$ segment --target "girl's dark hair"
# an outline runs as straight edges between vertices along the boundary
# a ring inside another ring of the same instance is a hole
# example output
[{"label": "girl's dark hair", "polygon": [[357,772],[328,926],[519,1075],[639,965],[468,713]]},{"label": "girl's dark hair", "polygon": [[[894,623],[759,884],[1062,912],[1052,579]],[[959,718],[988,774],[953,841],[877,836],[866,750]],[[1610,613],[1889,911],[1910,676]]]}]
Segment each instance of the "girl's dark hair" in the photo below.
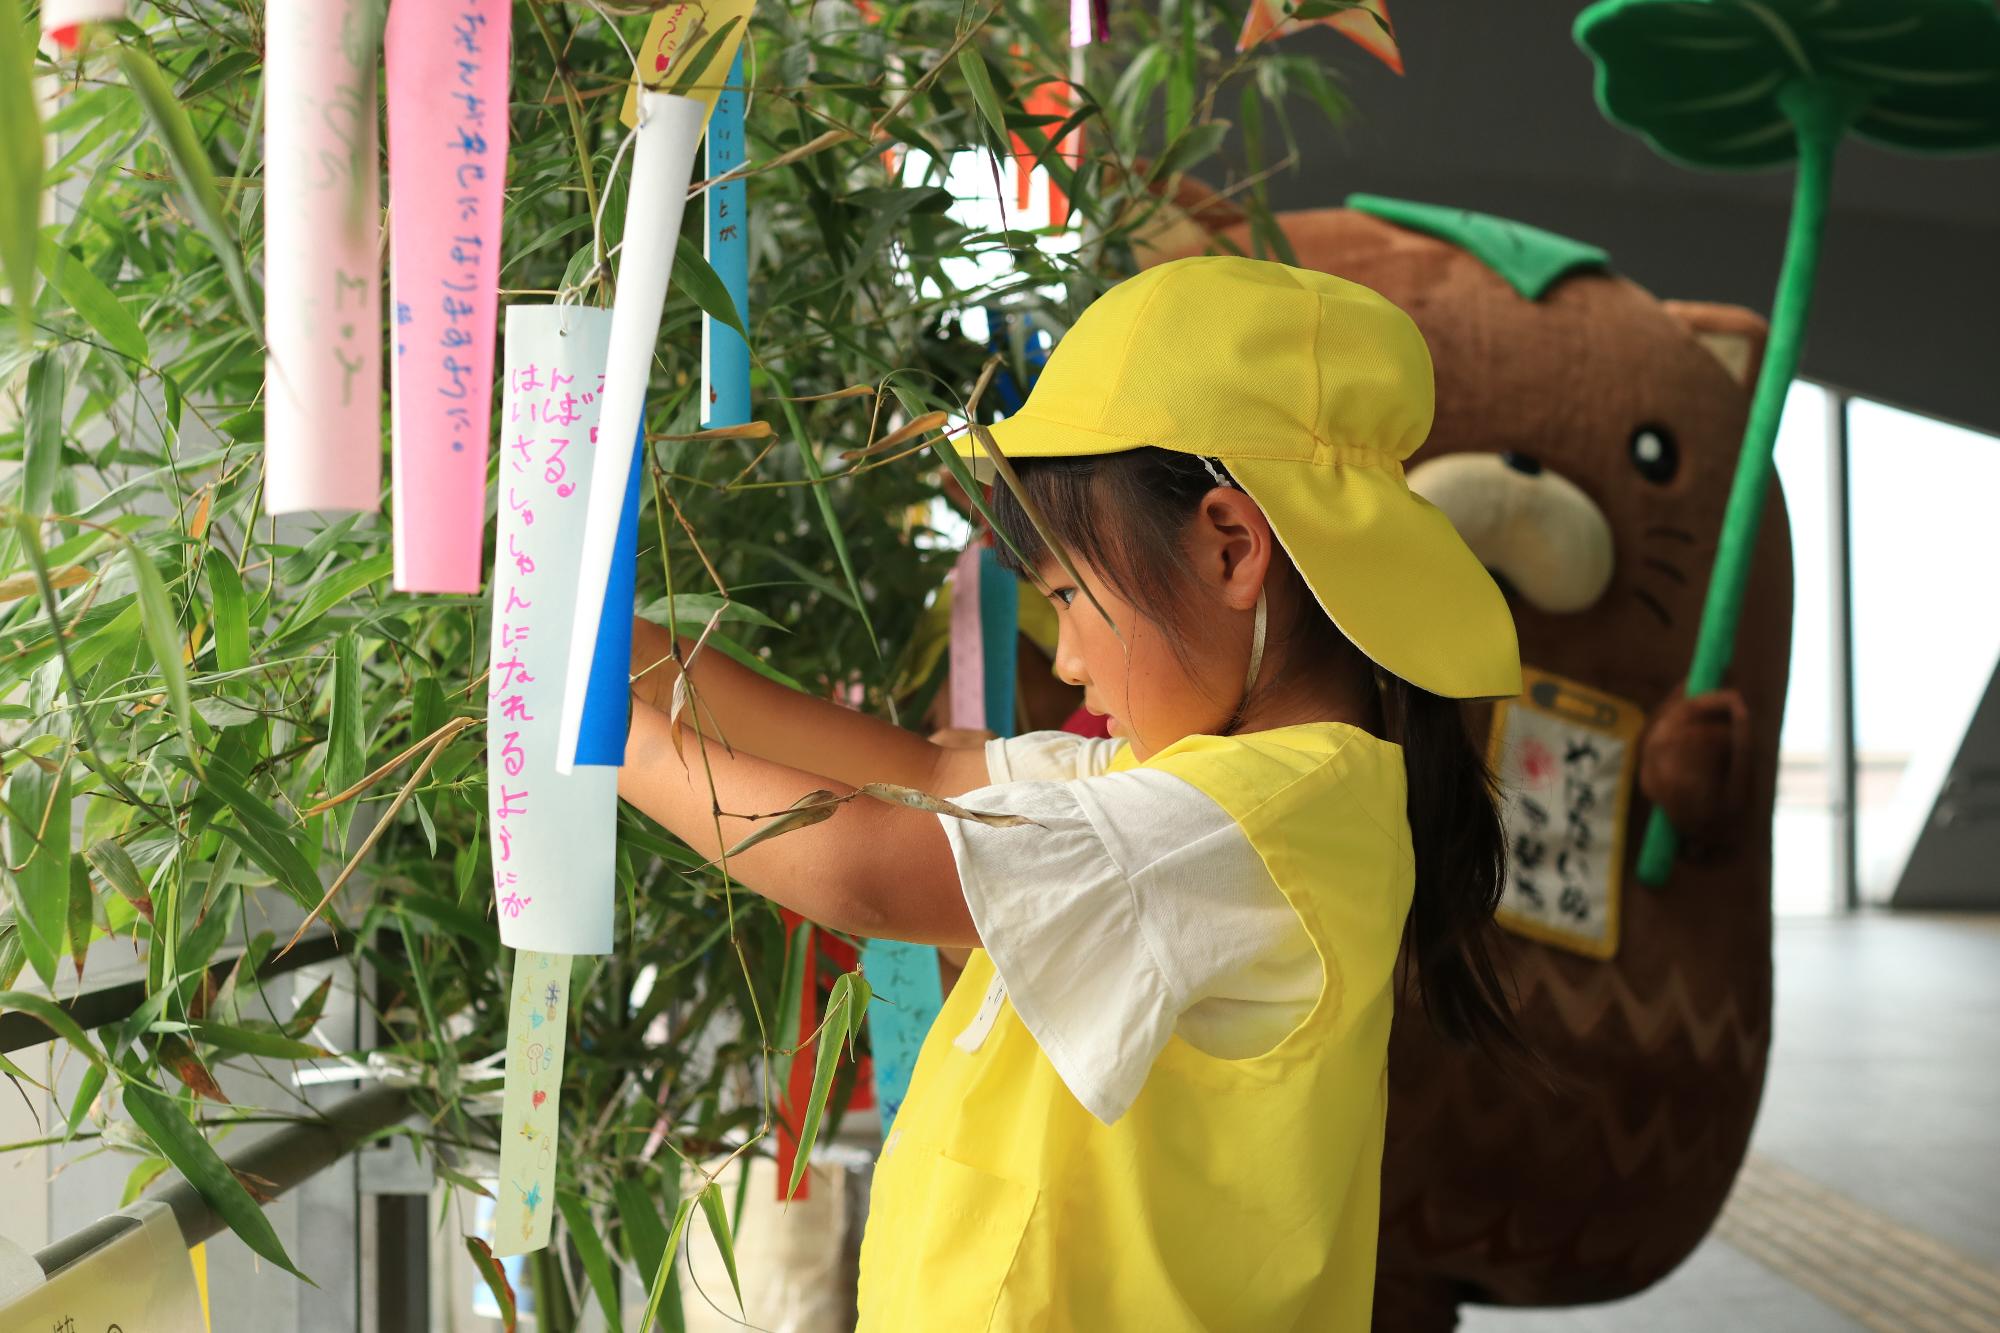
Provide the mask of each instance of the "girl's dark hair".
[{"label": "girl's dark hair", "polygon": [[[1503,1057],[1528,1057],[1490,947],[1492,920],[1502,890],[1506,845],[1491,771],[1467,724],[1463,706],[1378,669],[1334,626],[1287,558],[1279,576],[1294,583],[1301,612],[1292,626],[1271,626],[1272,674],[1260,690],[1279,694],[1310,678],[1339,680],[1357,700],[1375,700],[1368,727],[1403,750],[1407,787],[1407,813],[1416,860],[1414,897],[1405,933],[1403,967],[1433,1025],[1446,1036]],[[1200,500],[1217,481],[1197,456],[1153,447],[1102,456],[1012,460],[1024,488],[1059,544],[1103,573],[1118,594],[1167,631],[1177,657],[1190,662],[1197,607],[1182,540]],[[1001,537],[999,559],[1020,574],[1036,570],[1048,557],[1047,544],[1008,487],[994,486],[991,506]]]}]

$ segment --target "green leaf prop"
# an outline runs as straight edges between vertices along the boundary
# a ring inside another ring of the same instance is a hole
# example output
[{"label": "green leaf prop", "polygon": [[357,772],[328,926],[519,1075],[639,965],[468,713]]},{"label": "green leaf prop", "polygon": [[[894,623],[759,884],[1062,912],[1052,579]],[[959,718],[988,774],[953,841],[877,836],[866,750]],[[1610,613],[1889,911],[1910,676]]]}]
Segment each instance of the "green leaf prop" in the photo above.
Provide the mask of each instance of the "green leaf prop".
[{"label": "green leaf prop", "polygon": [[[1768,342],[1731,491],[1687,685],[1689,696],[1716,689],[1730,664],[1764,501],[1773,475],[1775,442],[1786,393],[1796,370],[1810,305],[1836,147],[1849,131],[1890,148],[1929,153],[1965,153],[2000,147],[2000,12],[1990,0],[1601,0],[1577,19],[1575,38],[1596,64],[1596,94],[1602,112],[1673,160],[1699,169],[1732,170],[1796,164],[1794,202]],[[1664,885],[1678,845],[1672,824],[1655,808],[1644,835],[1637,870],[1641,883]]]}]

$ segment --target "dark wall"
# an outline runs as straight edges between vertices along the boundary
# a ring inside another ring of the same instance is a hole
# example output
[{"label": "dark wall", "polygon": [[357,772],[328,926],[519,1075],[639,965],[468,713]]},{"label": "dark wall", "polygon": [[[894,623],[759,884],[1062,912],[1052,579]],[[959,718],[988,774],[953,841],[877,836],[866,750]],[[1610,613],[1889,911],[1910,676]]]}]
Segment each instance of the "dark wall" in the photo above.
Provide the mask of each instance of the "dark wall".
[{"label": "dark wall", "polygon": [[[1338,35],[1317,28],[1285,40],[1335,71],[1357,104],[1354,117],[1341,131],[1312,133],[1298,170],[1271,182],[1274,208],[1322,208],[1360,191],[1459,205],[1528,222],[1605,247],[1619,270],[1663,297],[1726,301],[1769,312],[1789,209],[1791,173],[1722,174],[1678,168],[1599,115],[1592,94],[1593,67],[1569,36],[1575,8],[1536,0],[1399,0],[1391,6],[1409,73],[1400,79]],[[1917,159],[1851,140],[1841,152],[1802,373],[1867,396],[2000,434],[2000,156]],[[1310,125],[1319,113],[1301,105],[1293,123]]]}]

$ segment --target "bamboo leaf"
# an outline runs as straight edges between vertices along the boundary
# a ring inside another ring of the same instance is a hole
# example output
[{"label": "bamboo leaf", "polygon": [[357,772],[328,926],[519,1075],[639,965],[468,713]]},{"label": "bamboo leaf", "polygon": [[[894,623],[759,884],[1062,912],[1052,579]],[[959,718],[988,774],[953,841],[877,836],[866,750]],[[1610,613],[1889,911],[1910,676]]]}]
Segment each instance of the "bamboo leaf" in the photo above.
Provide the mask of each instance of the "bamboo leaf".
[{"label": "bamboo leaf", "polygon": [[792,430],[805,471],[814,484],[811,489],[826,532],[853,598],[853,603],[878,659],[882,658],[882,649],[869,616],[851,554],[826,486],[818,457],[804,430],[795,405],[784,401],[782,406]]},{"label": "bamboo leaf", "polygon": [[194,701],[194,712],[205,722],[218,730],[258,721],[263,715],[255,710],[222,696],[205,696]]},{"label": "bamboo leaf", "polygon": [[27,1012],[37,1018],[95,1065],[105,1064],[103,1054],[66,1010],[47,997],[25,991],[0,991],[0,1012],[15,1010]]},{"label": "bamboo leaf", "polygon": [[124,1104],[128,1115],[239,1238],[259,1255],[311,1284],[311,1280],[292,1263],[266,1214],[239,1179],[221,1159],[200,1131],[190,1122],[173,1099],[138,1081],[129,1081],[124,1088]]},{"label": "bamboo leaf", "polygon": [[995,153],[1005,152],[1008,139],[1004,111],[983,55],[969,46],[958,52],[958,64],[970,91],[991,135],[989,146]]},{"label": "bamboo leaf", "polygon": [[294,841],[293,830],[264,802],[245,788],[235,774],[219,763],[211,763],[204,772],[194,770],[192,762],[173,755],[169,758],[202,781],[204,791],[222,801],[236,817],[237,825],[217,825],[217,831],[235,841],[247,855],[303,905],[310,907],[319,895],[319,879]]},{"label": "bamboo leaf", "polygon": [[388,577],[393,569],[394,554],[385,552],[346,565],[325,578],[315,580],[273,637],[280,640],[309,628],[328,612],[361,590]]},{"label": "bamboo leaf", "polygon": [[1230,124],[1225,121],[1208,121],[1193,127],[1175,139],[1155,163],[1148,175],[1148,182],[1158,183],[1191,169],[1217,151],[1226,137]]},{"label": "bamboo leaf", "polygon": [[912,788],[884,783],[869,783],[861,786],[857,791],[886,802],[929,813],[943,815],[996,828],[1029,826],[1040,827],[1037,822],[1025,816],[978,812],[959,806],[952,802]]},{"label": "bamboo leaf", "polygon": [[727,288],[703,254],[699,243],[684,234],[679,238],[673,270],[673,286],[687,294],[703,312],[736,332],[748,342],[749,337]]},{"label": "bamboo leaf", "polygon": [[23,344],[31,338],[37,291],[37,250],[45,159],[44,134],[38,109],[33,70],[33,53],[18,0],[0,0],[0,272],[4,272]]},{"label": "bamboo leaf", "polygon": [[175,1033],[157,1038],[156,1053],[159,1062],[199,1099],[204,1098],[222,1104],[229,1104],[229,1100],[191,1046]]},{"label": "bamboo leaf", "polygon": [[728,850],[724,859],[735,857],[758,845],[775,837],[823,822],[830,817],[845,800],[826,790],[816,790],[803,796],[786,811],[769,817],[750,834]]},{"label": "bamboo leaf", "polygon": [[726,1268],[739,1305],[739,1312],[745,1314],[729,1222],[718,1183],[710,1179],[699,1195],[699,1201],[710,1232]]},{"label": "bamboo leaf", "polygon": [[117,60],[127,82],[138,99],[170,163],[184,206],[220,260],[230,289],[247,324],[257,325],[259,321],[239,247],[223,220],[221,202],[206,151],[197,138],[186,113],[159,68],[143,51],[128,43],[117,47]]},{"label": "bamboo leaf", "polygon": [[124,356],[143,365],[149,363],[151,355],[148,342],[138,323],[91,269],[64,249],[43,237],[39,251],[43,274],[64,301],[110,346]]},{"label": "bamboo leaf", "polygon": [[29,961],[45,984],[53,986],[67,918],[70,890],[71,806],[67,756],[59,751],[52,773],[33,761],[17,766],[6,787],[9,881],[19,902],[14,918]]},{"label": "bamboo leaf", "polygon": [[[657,1269],[650,1289],[648,1302],[640,1328],[648,1333],[662,1313],[662,1301],[669,1290],[677,1290],[674,1259],[678,1252],[680,1242],[697,1201],[693,1195],[680,1200],[664,1251],[665,1257]],[[677,1328],[681,1326],[678,1310],[676,1307],[669,1318],[670,1327]]]},{"label": "bamboo leaf", "polygon": [[95,1063],[85,1069],[78,1085],[67,1119],[67,1134],[73,1137],[96,1102],[107,1078],[107,1067],[101,1063]]},{"label": "bamboo leaf", "polygon": [[852,974],[844,974],[836,980],[830,993],[821,1030],[814,1054],[814,1078],[798,1133],[796,1154],[792,1174],[784,1192],[787,1198],[794,1196],[809,1164],[810,1156],[816,1141],[842,1044],[849,1030],[849,1016],[853,993]]},{"label": "bamboo leaf", "polygon": [[363,775],[365,758],[364,688],[358,635],[352,631],[341,634],[335,641],[326,761],[326,788],[331,791],[345,790]]},{"label": "bamboo leaf", "polygon": [[216,670],[224,672],[240,670],[250,666],[247,605],[240,577],[226,555],[218,549],[210,548],[204,557],[203,568],[209,592],[211,621]]},{"label": "bamboo leaf", "polygon": [[67,373],[56,349],[51,348],[38,354],[29,366],[26,388],[26,406],[19,506],[27,515],[39,517],[50,511],[62,464],[64,406],[67,389]]},{"label": "bamboo leaf", "polygon": [[164,585],[150,557],[134,542],[127,542],[125,549],[132,567],[145,636],[174,711],[176,724],[199,777],[200,771],[200,753],[192,729],[193,711],[182,652],[182,636]]},{"label": "bamboo leaf", "polygon": [[621,1313],[617,1277],[588,1205],[580,1196],[568,1191],[558,1190],[556,1198],[567,1233],[575,1247],[604,1316],[609,1333],[622,1333]]},{"label": "bamboo leaf", "polygon": [[93,926],[93,898],[87,865],[83,860],[71,856],[69,863],[70,888],[66,931],[76,976],[81,981]]},{"label": "bamboo leaf", "polygon": [[905,444],[945,425],[949,420],[949,414],[942,411],[933,411],[924,414],[861,449],[843,453],[843,459],[853,461],[889,452]]},{"label": "bamboo leaf", "polygon": [[288,1060],[311,1060],[327,1058],[331,1053],[319,1046],[304,1042],[265,1028],[212,1022],[196,1022],[190,1025],[191,1033],[198,1042],[228,1052]]},{"label": "bamboo leaf", "polygon": [[496,1300],[505,1333],[516,1333],[517,1326],[516,1298],[504,1269],[493,1254],[489,1245],[479,1237],[467,1235],[463,1237],[474,1264]]},{"label": "bamboo leaf", "polygon": [[84,851],[85,859],[99,874],[109,886],[130,902],[149,922],[152,917],[152,905],[142,877],[135,864],[121,845],[110,839],[100,839]]}]

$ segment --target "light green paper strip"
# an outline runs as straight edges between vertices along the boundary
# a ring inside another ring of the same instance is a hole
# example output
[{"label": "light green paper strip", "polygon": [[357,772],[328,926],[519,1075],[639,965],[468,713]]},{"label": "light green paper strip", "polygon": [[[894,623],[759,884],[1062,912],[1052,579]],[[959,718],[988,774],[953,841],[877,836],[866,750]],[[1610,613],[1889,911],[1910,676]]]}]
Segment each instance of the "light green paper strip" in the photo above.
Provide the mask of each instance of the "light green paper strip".
[{"label": "light green paper strip", "polygon": [[572,955],[517,950],[510,996],[494,1253],[503,1258],[547,1247],[554,1208],[561,1080],[563,1074]]}]

